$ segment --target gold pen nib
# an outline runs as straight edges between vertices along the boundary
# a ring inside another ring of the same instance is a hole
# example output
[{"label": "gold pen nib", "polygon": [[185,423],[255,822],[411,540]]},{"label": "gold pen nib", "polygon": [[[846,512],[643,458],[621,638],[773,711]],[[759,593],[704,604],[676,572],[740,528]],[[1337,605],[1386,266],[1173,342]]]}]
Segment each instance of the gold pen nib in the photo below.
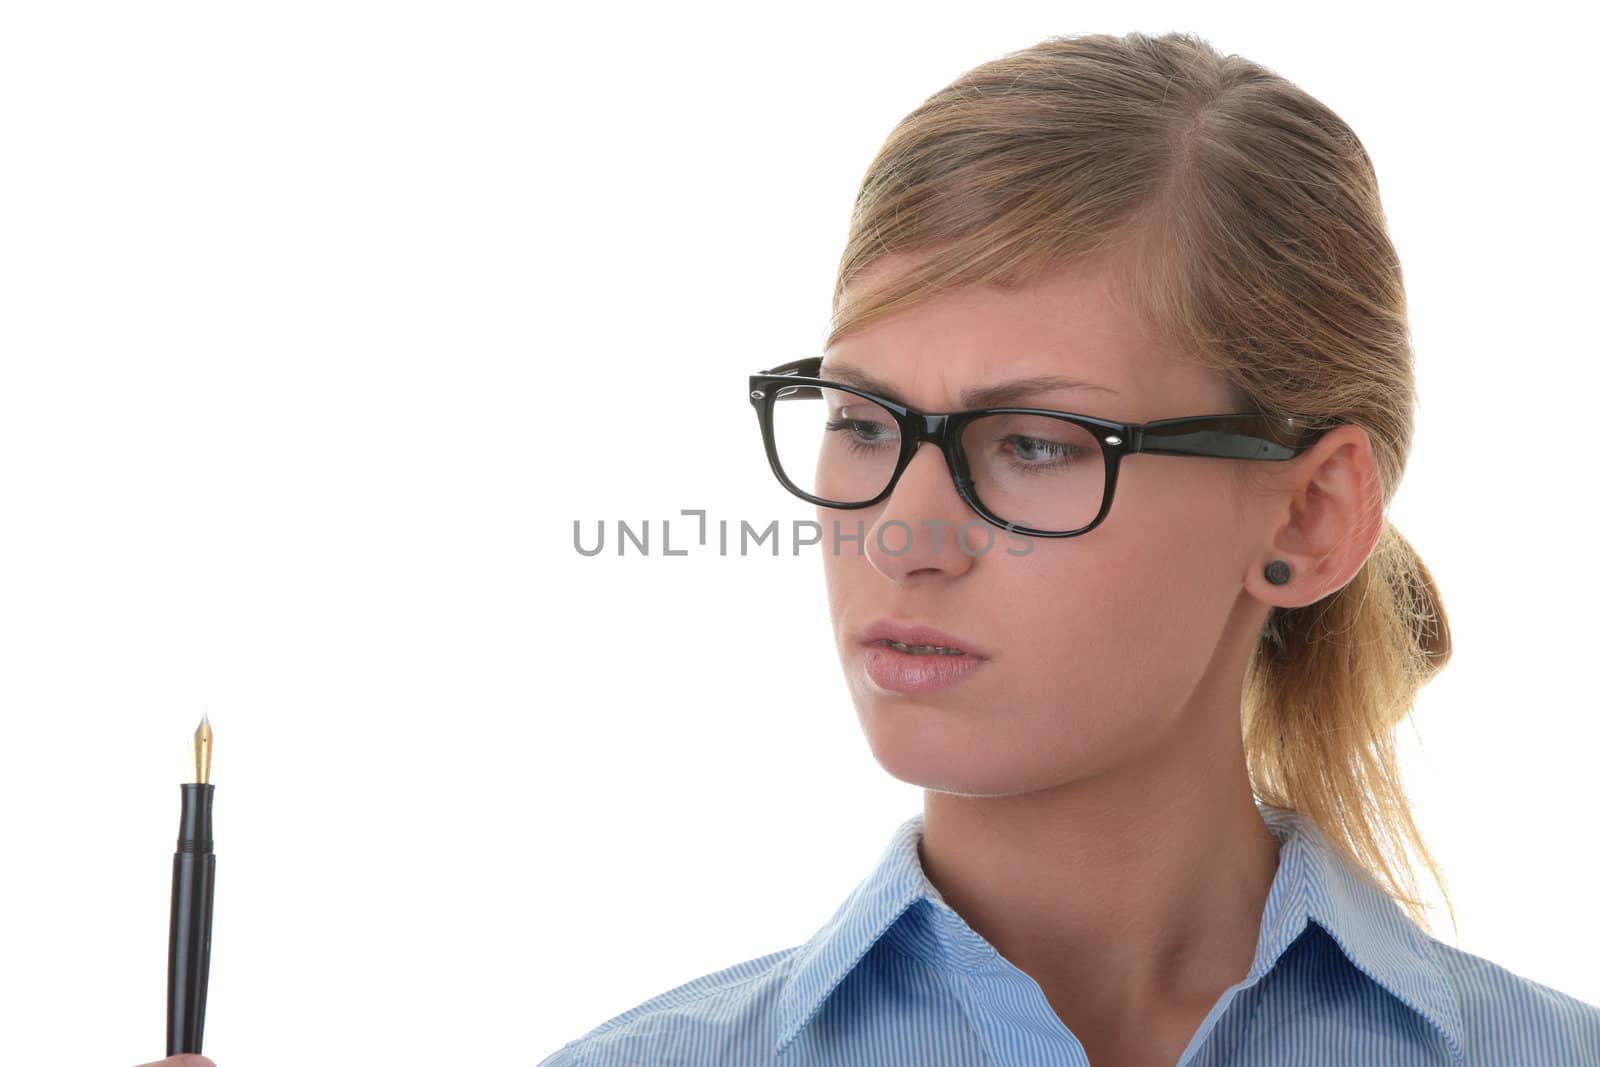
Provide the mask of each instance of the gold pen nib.
[{"label": "gold pen nib", "polygon": [[207,715],[204,715],[192,739],[192,751],[196,783],[208,783],[211,758],[213,736]]}]

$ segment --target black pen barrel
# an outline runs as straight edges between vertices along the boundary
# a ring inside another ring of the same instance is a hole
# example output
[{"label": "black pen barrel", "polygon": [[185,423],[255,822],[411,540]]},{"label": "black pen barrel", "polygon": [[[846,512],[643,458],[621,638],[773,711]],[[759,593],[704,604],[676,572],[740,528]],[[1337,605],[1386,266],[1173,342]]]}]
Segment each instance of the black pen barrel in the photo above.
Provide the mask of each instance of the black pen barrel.
[{"label": "black pen barrel", "polygon": [[208,980],[215,857],[212,852],[211,813],[214,787],[210,784],[184,783],[179,838],[174,858],[169,948],[166,1056],[201,1052]]}]

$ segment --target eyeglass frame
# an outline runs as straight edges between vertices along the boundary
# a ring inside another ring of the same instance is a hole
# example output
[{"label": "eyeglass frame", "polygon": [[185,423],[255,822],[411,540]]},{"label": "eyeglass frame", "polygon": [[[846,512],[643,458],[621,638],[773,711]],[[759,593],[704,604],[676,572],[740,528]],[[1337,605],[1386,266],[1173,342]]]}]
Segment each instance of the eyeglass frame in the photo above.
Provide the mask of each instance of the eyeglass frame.
[{"label": "eyeglass frame", "polygon": [[[1110,511],[1122,457],[1135,453],[1286,462],[1303,453],[1332,427],[1315,428],[1304,426],[1305,419],[1256,412],[1178,417],[1142,423],[1127,423],[1059,410],[1024,407],[989,408],[940,413],[926,413],[857,387],[817,377],[823,358],[813,355],[748,376],[749,400],[757,414],[770,467],[782,485],[797,497],[829,509],[854,510],[871,507],[887,499],[924,441],[938,445],[961,500],[984,521],[1022,536],[1056,538],[1082,536],[1097,527]],[[1049,417],[1074,424],[1094,435],[1106,462],[1103,496],[1098,513],[1087,525],[1071,531],[1048,531],[1013,524],[990,511],[978,498],[960,441],[965,426],[979,417],[1006,414]],[[884,489],[872,499],[856,503],[840,503],[805,492],[787,476],[778,457],[773,418],[773,403],[799,388],[826,388],[853,394],[880,405],[895,417],[900,433],[900,455]]]}]

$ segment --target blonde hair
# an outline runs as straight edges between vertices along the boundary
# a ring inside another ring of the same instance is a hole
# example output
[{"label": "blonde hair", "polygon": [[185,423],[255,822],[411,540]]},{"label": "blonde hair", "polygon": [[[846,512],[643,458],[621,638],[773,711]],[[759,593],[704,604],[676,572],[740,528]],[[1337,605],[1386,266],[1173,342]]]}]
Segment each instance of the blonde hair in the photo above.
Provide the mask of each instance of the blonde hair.
[{"label": "blonde hair", "polygon": [[[1332,110],[1272,71],[1186,33],[1058,36],[976,67],[930,97],[897,124],[868,168],[857,196],[835,288],[828,343],[957,285],[1011,286],[1072,263],[1102,262],[1153,337],[1222,376],[1248,410],[1297,415],[1313,425],[1357,424],[1369,434],[1388,508],[1411,448],[1416,395],[1401,268],[1386,228],[1372,165],[1357,136]],[[1428,929],[1405,847],[1426,864],[1455,920],[1442,873],[1418,832],[1402,785],[1393,735],[1421,688],[1450,659],[1451,635],[1435,582],[1409,542],[1385,518],[1375,550],[1347,586],[1309,606],[1271,611],[1246,671],[1241,714],[1249,774],[1258,799],[1309,817],[1343,856]],[[886,255],[906,254],[909,264],[868,286],[862,272]]]}]

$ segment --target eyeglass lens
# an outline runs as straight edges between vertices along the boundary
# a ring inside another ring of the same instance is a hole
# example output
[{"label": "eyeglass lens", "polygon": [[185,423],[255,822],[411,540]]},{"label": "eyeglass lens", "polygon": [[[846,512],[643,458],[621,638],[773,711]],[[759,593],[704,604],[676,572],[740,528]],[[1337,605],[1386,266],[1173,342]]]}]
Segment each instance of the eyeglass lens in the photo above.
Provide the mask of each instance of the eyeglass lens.
[{"label": "eyeglass lens", "polygon": [[[1050,531],[1072,531],[1087,525],[1099,511],[1104,493],[1105,461],[1098,438],[1087,429],[1055,417],[999,413],[974,419],[963,428],[959,441],[973,482],[973,495],[998,518],[1012,525]],[[879,496],[893,476],[901,450],[900,430],[894,414],[871,400],[842,390],[809,387],[780,391],[773,405],[772,425],[776,452],[784,474],[798,489],[836,505],[860,504]]]}]

